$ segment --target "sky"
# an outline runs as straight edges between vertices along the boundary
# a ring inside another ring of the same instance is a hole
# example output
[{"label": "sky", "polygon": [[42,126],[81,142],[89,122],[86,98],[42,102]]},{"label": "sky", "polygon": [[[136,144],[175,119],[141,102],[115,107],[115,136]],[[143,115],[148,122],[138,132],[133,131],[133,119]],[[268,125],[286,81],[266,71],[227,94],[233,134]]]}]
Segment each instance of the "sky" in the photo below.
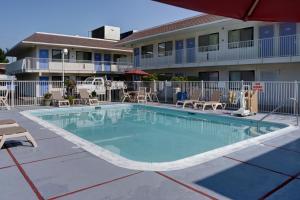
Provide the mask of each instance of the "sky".
[{"label": "sky", "polygon": [[130,30],[140,30],[176,20],[197,15],[199,13],[163,4],[149,0],[0,0],[0,5],[1,9],[0,14],[1,23],[0,34],[0,48],[6,49],[12,47],[20,41],[35,32],[45,32],[85,36],[88,36],[88,31],[92,30],[103,25],[110,25],[120,27],[122,32]]}]

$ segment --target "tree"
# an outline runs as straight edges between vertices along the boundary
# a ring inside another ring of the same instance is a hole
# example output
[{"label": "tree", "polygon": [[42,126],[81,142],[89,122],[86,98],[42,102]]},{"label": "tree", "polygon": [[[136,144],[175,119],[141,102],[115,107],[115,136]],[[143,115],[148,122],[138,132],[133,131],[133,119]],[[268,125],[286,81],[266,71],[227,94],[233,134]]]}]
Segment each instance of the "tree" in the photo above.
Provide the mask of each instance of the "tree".
[{"label": "tree", "polygon": [[0,48],[0,63],[7,63],[10,61],[6,58],[5,51]]}]

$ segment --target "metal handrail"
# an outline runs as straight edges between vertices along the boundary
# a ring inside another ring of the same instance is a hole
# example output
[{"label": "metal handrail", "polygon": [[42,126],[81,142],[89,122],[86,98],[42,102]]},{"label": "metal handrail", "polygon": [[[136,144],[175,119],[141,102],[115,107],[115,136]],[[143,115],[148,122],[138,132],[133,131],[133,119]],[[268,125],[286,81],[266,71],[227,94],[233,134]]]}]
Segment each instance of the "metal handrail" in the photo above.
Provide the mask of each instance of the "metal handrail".
[{"label": "metal handrail", "polygon": [[[288,99],[274,109],[259,120],[257,122],[257,132],[259,129],[259,124],[265,119],[278,110],[282,107],[289,101],[291,101],[289,100],[296,102],[294,103],[298,104],[298,102],[296,98],[290,98]],[[296,115],[297,123],[296,125],[298,126],[299,124],[299,120],[298,113],[295,112],[294,114]]]}]

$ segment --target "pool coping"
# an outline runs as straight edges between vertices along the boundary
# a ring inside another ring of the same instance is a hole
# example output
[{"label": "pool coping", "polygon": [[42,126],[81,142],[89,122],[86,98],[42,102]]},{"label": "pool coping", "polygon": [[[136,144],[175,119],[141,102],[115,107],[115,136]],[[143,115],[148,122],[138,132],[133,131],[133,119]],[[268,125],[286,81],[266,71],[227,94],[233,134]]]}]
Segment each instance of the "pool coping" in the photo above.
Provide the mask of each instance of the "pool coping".
[{"label": "pool coping", "polygon": [[[153,171],[167,171],[178,170],[198,165],[223,156],[251,146],[259,144],[263,142],[286,134],[292,131],[297,129],[298,127],[289,124],[281,123],[277,123],[287,125],[287,127],[259,136],[228,145],[205,152],[181,159],[173,161],[167,162],[142,162],[131,160],[107,150],[104,148],[77,136],[70,132],[58,127],[35,116],[31,114],[32,112],[43,111],[51,111],[60,109],[62,111],[67,109],[70,110],[70,108],[54,108],[46,109],[30,110],[19,112],[24,116],[31,120],[52,131],[58,135],[73,143],[77,146],[106,161],[112,164],[120,167],[134,170]],[[146,106],[176,110],[178,111],[199,113],[201,112],[191,110],[187,110],[180,108],[163,106],[161,105],[148,105]],[[96,107],[110,107],[116,105],[133,105],[127,103],[125,104],[111,104],[95,106],[88,106],[88,108],[93,109]],[[74,110],[86,110],[87,106],[81,107],[74,107]],[[202,113],[201,114],[211,115],[207,113]],[[228,117],[227,115],[222,117]],[[221,117],[223,115],[218,115]]]}]

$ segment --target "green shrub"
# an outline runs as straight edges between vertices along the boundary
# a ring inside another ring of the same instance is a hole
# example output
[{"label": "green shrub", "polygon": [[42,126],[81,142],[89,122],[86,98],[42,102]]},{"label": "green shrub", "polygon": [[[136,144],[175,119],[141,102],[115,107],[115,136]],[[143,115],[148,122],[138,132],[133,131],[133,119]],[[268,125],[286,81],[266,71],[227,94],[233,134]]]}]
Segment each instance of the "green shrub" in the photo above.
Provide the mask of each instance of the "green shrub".
[{"label": "green shrub", "polygon": [[153,73],[148,76],[142,77],[142,80],[145,81],[151,81],[158,80],[158,75],[155,73]]},{"label": "green shrub", "polygon": [[187,77],[181,76],[173,76],[171,79],[171,81],[188,81]]},{"label": "green shrub", "polygon": [[45,93],[44,96],[45,101],[46,100],[51,99],[52,95],[51,93]]}]

